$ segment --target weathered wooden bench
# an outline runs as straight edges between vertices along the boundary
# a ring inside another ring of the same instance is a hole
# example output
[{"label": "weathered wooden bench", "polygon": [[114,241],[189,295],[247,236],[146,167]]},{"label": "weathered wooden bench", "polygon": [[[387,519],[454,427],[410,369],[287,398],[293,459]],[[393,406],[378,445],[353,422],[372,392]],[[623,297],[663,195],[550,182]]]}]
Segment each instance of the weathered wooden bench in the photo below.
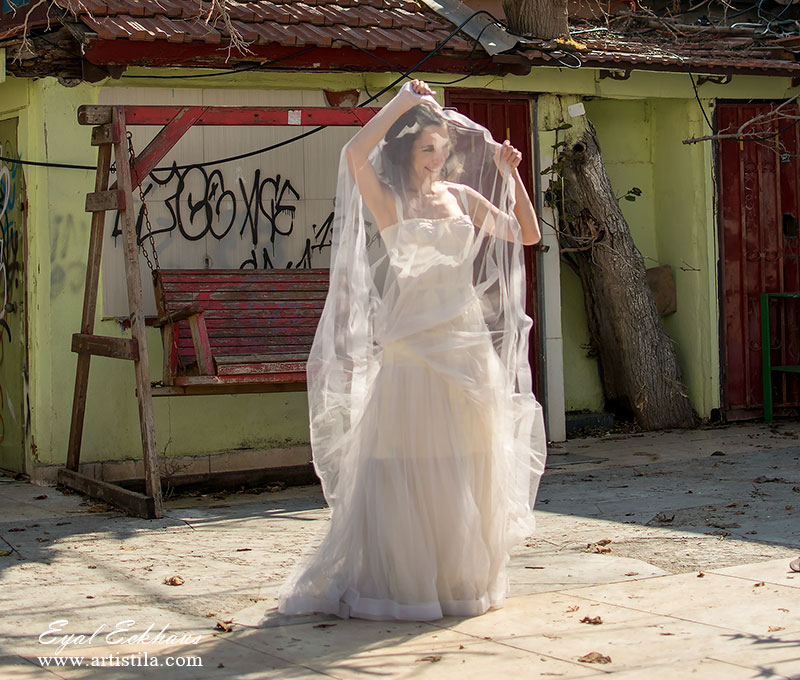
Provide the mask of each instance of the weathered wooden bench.
[{"label": "weathered wooden bench", "polygon": [[201,270],[158,270],[153,273],[158,317],[154,324],[161,328],[164,351],[162,383],[153,385],[152,396],[306,390],[306,363],[328,290],[329,274],[328,269],[288,270]]}]

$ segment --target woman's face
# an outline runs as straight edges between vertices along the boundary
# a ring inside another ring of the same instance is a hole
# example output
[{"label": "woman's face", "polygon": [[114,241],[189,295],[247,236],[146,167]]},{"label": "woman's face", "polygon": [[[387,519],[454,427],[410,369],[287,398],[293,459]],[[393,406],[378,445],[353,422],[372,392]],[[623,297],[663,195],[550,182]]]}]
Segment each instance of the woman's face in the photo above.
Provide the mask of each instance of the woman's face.
[{"label": "woman's face", "polygon": [[411,155],[411,162],[410,175],[419,185],[428,184],[438,180],[451,151],[451,145],[446,125],[430,125],[425,127],[413,143]]}]

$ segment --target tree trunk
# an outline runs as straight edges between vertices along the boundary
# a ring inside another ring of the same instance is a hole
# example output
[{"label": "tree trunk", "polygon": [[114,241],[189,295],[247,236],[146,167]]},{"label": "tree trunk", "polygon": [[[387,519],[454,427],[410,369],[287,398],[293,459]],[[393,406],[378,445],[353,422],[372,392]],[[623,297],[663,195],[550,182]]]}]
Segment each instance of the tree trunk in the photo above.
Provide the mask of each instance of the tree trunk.
[{"label": "tree trunk", "polygon": [[694,415],[683,384],[680,367],[671,341],[664,330],[646,279],[644,260],[634,243],[605,170],[594,128],[587,121],[585,129],[569,141],[559,155],[557,166],[563,182],[559,211],[562,247],[575,263],[582,284],[590,334],[598,355],[603,386],[609,407],[620,415],[634,417],[645,430],[693,425]]},{"label": "tree trunk", "polygon": [[561,37],[567,37],[569,33],[567,18],[567,0],[503,0],[502,5],[504,10],[509,31],[516,35],[546,39],[553,39]]}]

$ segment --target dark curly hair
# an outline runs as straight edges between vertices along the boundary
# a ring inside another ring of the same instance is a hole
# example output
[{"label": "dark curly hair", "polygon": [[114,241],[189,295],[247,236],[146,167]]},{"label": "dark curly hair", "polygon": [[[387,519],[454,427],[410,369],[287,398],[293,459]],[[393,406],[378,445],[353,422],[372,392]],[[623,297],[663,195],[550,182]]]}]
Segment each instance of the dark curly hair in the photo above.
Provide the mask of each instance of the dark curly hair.
[{"label": "dark curly hair", "polygon": [[[447,121],[438,108],[430,102],[423,101],[407,111],[396,120],[387,132],[384,138],[385,143],[382,151],[385,161],[383,165],[382,179],[392,187],[400,186],[406,182],[414,143],[422,133],[425,128],[432,126],[438,127],[447,126]],[[452,152],[442,171],[442,178],[447,179],[455,170],[454,157]]]}]

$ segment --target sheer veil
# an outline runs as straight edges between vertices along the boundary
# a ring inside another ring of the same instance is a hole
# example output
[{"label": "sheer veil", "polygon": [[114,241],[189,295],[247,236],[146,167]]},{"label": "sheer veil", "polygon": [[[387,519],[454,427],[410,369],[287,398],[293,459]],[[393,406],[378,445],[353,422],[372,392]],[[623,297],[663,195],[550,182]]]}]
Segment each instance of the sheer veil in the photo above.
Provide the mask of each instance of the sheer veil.
[{"label": "sheer veil", "polygon": [[[500,168],[495,160],[499,146],[486,129],[454,111],[443,110],[429,97],[420,97],[405,119],[401,116],[368,156],[377,176],[393,193],[398,221],[380,230],[348,168],[346,145],[339,163],[329,291],[308,362],[308,390],[313,460],[335,518],[343,499],[358,491],[358,461],[377,452],[364,452],[364,447],[392,447],[394,443],[361,433],[386,351],[391,347],[411,347],[424,358],[426,368],[448,377],[470,399],[494,413],[491,437],[495,460],[491,475],[504,495],[505,538],[510,545],[532,531],[532,505],[545,460],[545,435],[541,408],[534,397],[528,355],[531,320],[525,313],[525,274],[520,226],[514,215],[514,184],[508,167]],[[398,146],[419,131],[421,110],[446,125],[449,153],[441,175],[452,197],[446,205],[428,204],[405,186],[412,161]],[[490,379],[476,383],[474,369],[476,336],[486,339],[491,336]],[[455,322],[477,295],[481,309],[479,324],[467,327]],[[424,397],[407,384],[397,384],[398,398],[413,402]],[[424,428],[426,423],[396,422],[385,430]],[[470,422],[444,423],[458,438],[458,430],[470,428]],[[446,238],[434,227],[443,220],[447,224]],[[497,209],[488,211],[479,196]],[[430,329],[445,329],[431,335]]]}]

